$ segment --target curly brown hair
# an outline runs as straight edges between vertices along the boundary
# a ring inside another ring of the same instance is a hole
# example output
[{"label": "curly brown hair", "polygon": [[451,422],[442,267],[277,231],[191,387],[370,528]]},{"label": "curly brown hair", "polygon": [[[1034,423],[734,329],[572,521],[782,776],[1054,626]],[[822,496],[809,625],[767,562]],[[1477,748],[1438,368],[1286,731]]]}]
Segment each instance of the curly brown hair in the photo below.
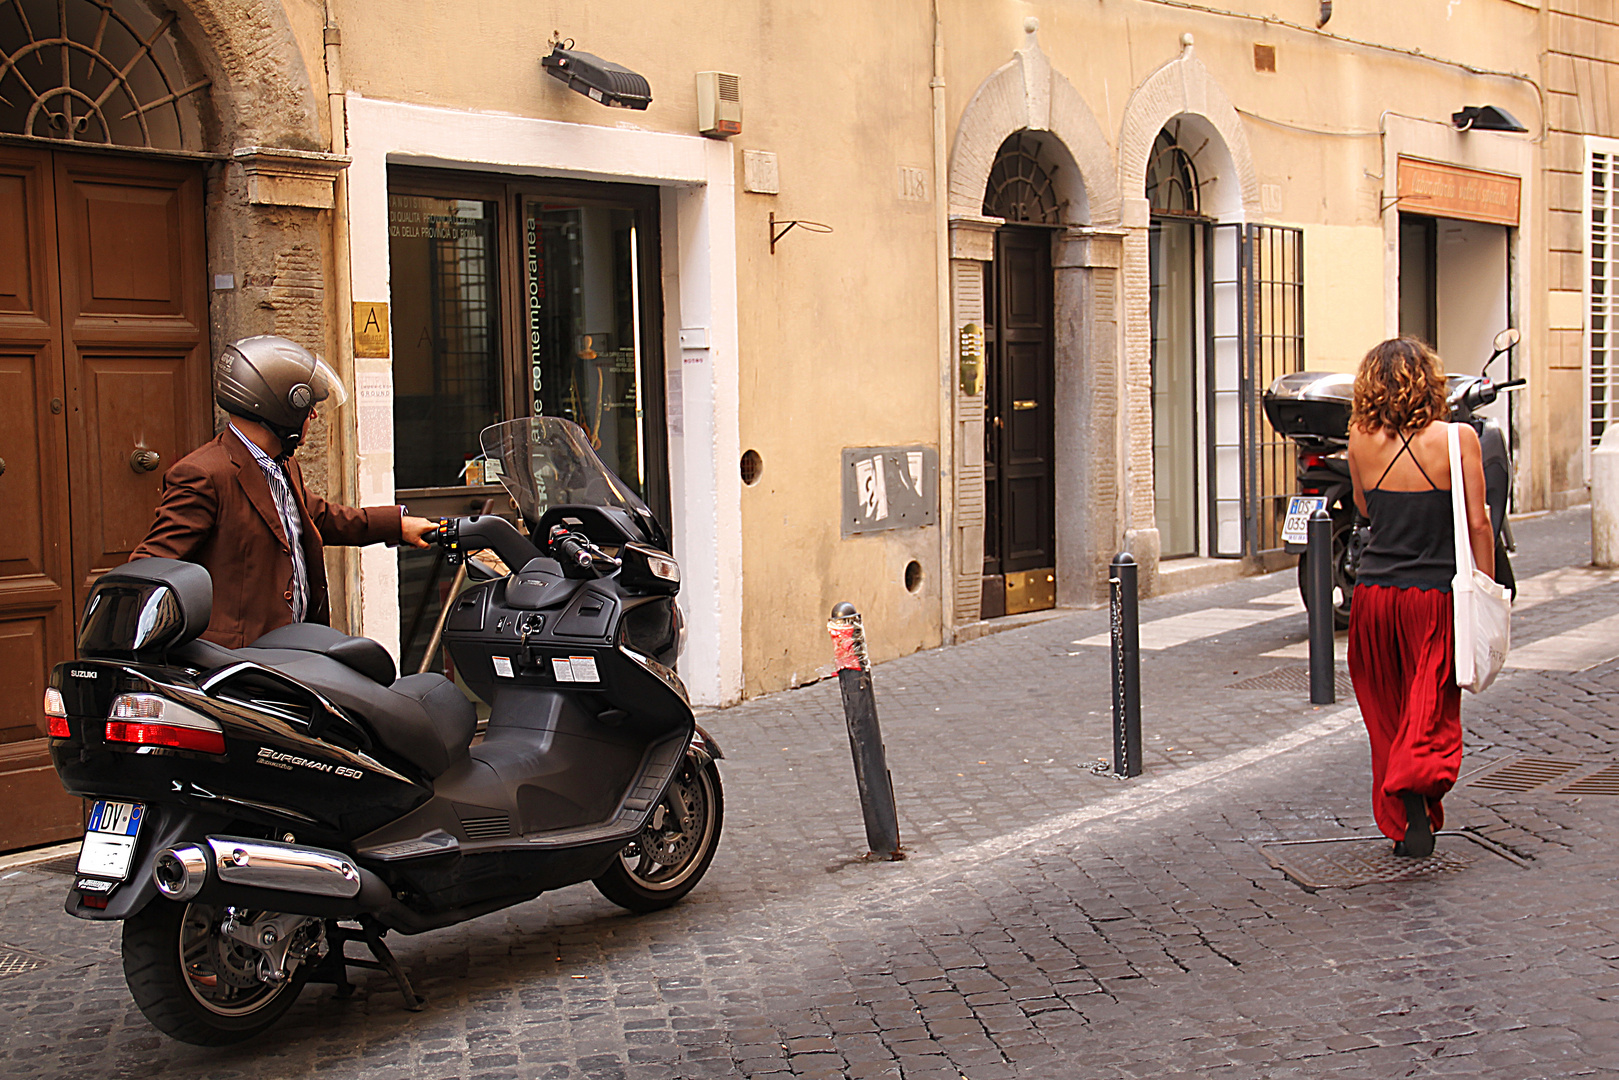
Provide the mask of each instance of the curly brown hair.
[{"label": "curly brown hair", "polygon": [[1424,343],[1411,337],[1401,336],[1383,342],[1371,349],[1362,361],[1354,383],[1351,424],[1368,434],[1384,428],[1392,433],[1404,434],[1420,430],[1432,422],[1448,418],[1446,383],[1439,356]]}]

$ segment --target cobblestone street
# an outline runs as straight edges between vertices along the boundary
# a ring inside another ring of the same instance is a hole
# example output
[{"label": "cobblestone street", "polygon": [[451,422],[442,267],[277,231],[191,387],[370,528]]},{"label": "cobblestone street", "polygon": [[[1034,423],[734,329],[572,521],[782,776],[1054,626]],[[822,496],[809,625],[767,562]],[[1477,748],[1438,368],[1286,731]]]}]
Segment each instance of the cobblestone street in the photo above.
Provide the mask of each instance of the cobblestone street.
[{"label": "cobblestone street", "polygon": [[[1071,612],[972,642],[879,665],[874,677],[908,861],[863,863],[865,841],[835,680],[703,716],[726,752],[727,832],[708,879],[679,907],[652,917],[629,917],[584,885],[420,938],[389,939],[429,1006],[411,1015],[390,982],[365,972],[352,1000],[312,986],[271,1034],[227,1051],[189,1047],[158,1035],[136,1011],[123,984],[116,926],[73,921],[60,910],[68,878],[31,868],[0,869],[0,1075],[9,1078],[496,1078],[901,1077],[911,1080],[1200,1075],[1239,1077],[1619,1077],[1619,824],[1614,813],[1619,763],[1619,634],[1593,640],[1581,630],[1619,613],[1619,574],[1589,569],[1589,513],[1580,509],[1519,522],[1514,646],[1530,659],[1463,706],[1467,753],[1435,858],[1402,881],[1336,887],[1387,862],[1385,841],[1300,844],[1372,836],[1366,739],[1351,698],[1310,707],[1293,571],[1142,603],[1145,775],[1125,782],[1092,769],[1110,750],[1105,611]],[[1573,784],[1529,782],[1549,770]]]}]

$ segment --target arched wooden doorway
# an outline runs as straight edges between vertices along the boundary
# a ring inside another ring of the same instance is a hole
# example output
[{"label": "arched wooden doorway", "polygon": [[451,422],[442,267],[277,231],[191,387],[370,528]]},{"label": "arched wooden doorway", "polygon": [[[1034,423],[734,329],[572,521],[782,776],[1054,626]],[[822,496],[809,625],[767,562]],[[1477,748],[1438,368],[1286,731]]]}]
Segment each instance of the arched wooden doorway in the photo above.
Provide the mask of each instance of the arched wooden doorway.
[{"label": "arched wooden doorway", "polygon": [[986,268],[986,367],[984,429],[984,584],[981,611],[984,618],[1054,607],[1056,590],[1054,330],[1052,232],[1062,221],[1062,209],[1038,133],[1020,131],[1007,138],[998,151],[986,188],[983,213],[1007,222],[995,232],[993,259]]},{"label": "arched wooden doorway", "polygon": [[203,214],[205,178],[202,163],[185,155],[200,150],[208,81],[188,75],[171,13],[161,18],[130,0],[14,0],[0,8],[0,518],[10,523],[10,540],[0,552],[0,851],[65,839],[80,828],[80,805],[63,793],[48,759],[41,703],[50,667],[72,656],[76,620],[89,586],[99,573],[126,560],[150,526],[163,470],[212,432]]}]

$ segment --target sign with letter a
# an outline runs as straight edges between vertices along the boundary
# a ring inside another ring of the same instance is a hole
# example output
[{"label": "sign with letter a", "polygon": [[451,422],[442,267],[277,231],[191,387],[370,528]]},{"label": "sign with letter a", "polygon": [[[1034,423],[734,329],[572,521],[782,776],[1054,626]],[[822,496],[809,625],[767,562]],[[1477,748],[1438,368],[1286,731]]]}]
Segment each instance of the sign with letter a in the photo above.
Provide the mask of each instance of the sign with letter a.
[{"label": "sign with letter a", "polygon": [[384,302],[357,302],[353,302],[353,328],[354,356],[365,358],[386,358],[390,355],[389,332],[389,305]]}]

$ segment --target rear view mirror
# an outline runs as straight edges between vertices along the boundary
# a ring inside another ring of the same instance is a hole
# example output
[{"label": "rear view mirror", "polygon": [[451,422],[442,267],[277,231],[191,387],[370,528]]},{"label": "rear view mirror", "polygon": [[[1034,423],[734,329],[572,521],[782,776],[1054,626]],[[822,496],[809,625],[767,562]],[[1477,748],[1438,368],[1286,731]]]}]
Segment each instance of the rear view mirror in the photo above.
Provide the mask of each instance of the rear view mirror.
[{"label": "rear view mirror", "polygon": [[1493,346],[1496,353],[1501,353],[1520,342],[1521,336],[1519,329],[1510,327],[1499,332],[1494,339]]}]

